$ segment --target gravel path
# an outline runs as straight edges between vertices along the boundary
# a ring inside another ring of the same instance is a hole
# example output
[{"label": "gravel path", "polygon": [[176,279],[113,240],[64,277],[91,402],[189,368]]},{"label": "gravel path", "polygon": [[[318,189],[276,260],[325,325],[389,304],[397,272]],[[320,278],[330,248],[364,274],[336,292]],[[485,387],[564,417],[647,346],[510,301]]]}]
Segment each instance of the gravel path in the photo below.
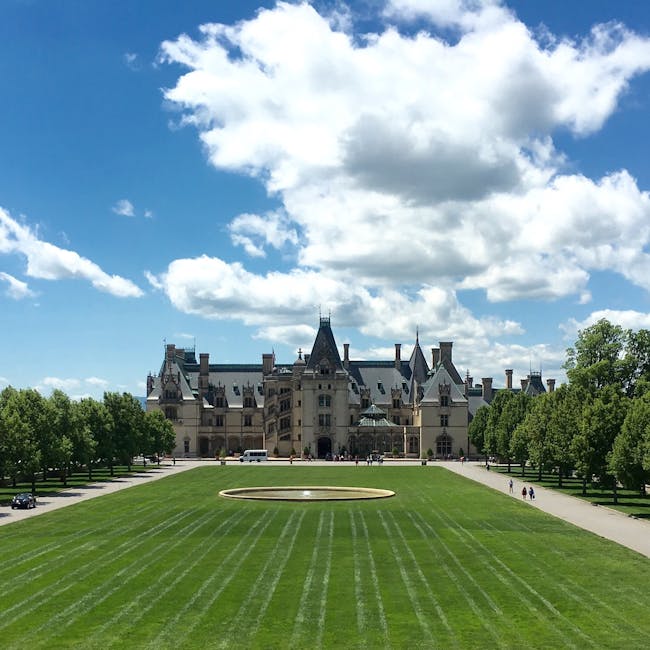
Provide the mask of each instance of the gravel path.
[{"label": "gravel path", "polygon": [[[575,497],[568,496],[553,490],[534,485],[535,500],[526,499],[526,504],[541,510],[638,552],[650,558],[650,522],[631,517],[610,508],[594,505]],[[509,476],[496,472],[486,470],[482,463],[467,463],[451,462],[439,464],[447,469],[499,491],[509,493]],[[530,487],[530,482],[522,482],[513,471],[513,497],[522,500],[521,492],[523,486]]]},{"label": "gravel path", "polygon": [[[535,486],[536,500],[525,500],[527,504],[629,548],[650,558],[650,522],[633,518],[607,507],[595,506],[585,501],[545,488]],[[217,467],[214,462],[197,460],[179,460],[174,464],[164,464],[159,468],[109,482],[94,483],[82,488],[73,488],[51,496],[39,497],[36,508],[31,510],[12,510],[8,507],[0,508],[0,526],[29,517],[41,514],[95,497],[138,485],[207,464]],[[437,462],[436,465],[497,490],[509,494],[508,477],[500,473],[487,471],[482,463]],[[531,483],[524,483],[513,473],[513,498],[521,499],[521,488]],[[314,461],[313,465],[337,466],[339,464]],[[386,461],[386,465],[403,465],[403,461],[394,462]],[[272,461],[267,466],[278,463],[289,465],[288,461]],[[365,463],[359,463],[359,468],[365,467]]]}]

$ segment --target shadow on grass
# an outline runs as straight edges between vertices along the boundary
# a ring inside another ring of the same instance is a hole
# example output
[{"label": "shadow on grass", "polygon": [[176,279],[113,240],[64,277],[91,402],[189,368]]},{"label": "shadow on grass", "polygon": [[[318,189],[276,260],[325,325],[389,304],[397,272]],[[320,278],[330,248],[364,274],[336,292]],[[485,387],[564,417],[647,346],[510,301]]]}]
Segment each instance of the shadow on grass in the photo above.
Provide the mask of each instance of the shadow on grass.
[{"label": "shadow on grass", "polygon": [[[65,486],[59,475],[48,477],[45,481],[37,480],[35,486],[35,492],[38,497],[57,496],[79,496],[79,492],[75,492],[75,488],[94,489],[100,489],[101,486],[92,484],[111,482],[120,482],[128,479],[147,476],[151,472],[157,472],[161,471],[157,464],[150,467],[132,466],[129,473],[127,466],[114,466],[112,477],[109,468],[94,468],[92,474],[92,478],[89,478],[87,470],[80,472],[75,472],[68,477]],[[9,506],[14,495],[23,492],[32,492],[32,482],[17,481],[15,487],[11,483],[10,479],[5,478],[4,483],[0,484],[0,506]]]}]

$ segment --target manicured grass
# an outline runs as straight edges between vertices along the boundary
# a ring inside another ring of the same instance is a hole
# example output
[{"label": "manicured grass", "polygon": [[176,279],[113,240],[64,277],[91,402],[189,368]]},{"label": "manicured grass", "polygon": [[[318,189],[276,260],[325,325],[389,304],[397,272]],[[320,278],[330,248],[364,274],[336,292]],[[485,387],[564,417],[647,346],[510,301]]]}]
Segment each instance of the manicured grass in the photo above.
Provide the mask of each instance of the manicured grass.
[{"label": "manicured grass", "polygon": [[[606,506],[620,511],[630,516],[642,519],[650,519],[650,494],[643,496],[638,491],[621,488],[617,490],[617,503],[614,502],[614,494],[612,489],[588,482],[586,495],[582,496],[582,479],[574,477],[562,477],[562,487],[560,488],[557,474],[542,472],[542,480],[538,481],[538,470],[527,466],[522,473],[521,465],[512,465],[510,475],[515,478],[558,491],[568,495],[577,497],[598,505]],[[491,465],[492,469],[507,475],[507,465]]]},{"label": "manicured grass", "polygon": [[[650,633],[646,599],[650,575],[650,562],[641,556],[541,513],[525,504],[435,467],[240,467],[212,466],[193,470],[0,528],[0,636],[2,648],[541,648],[646,648]],[[267,503],[220,499],[219,489],[244,486],[289,485],[357,485],[393,489],[398,495],[389,499],[340,503]]]}]

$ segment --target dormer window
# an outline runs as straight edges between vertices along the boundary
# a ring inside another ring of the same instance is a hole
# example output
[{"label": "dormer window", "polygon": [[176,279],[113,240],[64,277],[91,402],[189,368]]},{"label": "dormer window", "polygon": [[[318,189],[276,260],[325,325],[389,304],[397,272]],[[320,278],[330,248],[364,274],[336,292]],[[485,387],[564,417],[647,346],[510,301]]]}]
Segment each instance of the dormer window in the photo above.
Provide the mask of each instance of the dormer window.
[{"label": "dormer window", "polygon": [[440,398],[440,405],[443,407],[448,407],[449,405],[449,396],[447,395],[441,395]]}]

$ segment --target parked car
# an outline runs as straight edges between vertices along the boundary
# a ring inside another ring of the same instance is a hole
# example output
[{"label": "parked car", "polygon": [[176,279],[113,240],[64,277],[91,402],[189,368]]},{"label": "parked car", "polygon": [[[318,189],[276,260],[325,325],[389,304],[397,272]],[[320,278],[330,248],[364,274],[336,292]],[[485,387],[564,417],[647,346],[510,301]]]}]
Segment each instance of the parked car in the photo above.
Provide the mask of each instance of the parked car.
[{"label": "parked car", "polygon": [[11,509],[22,508],[27,509],[36,507],[36,499],[34,495],[30,493],[19,493],[14,496],[11,503]]}]

